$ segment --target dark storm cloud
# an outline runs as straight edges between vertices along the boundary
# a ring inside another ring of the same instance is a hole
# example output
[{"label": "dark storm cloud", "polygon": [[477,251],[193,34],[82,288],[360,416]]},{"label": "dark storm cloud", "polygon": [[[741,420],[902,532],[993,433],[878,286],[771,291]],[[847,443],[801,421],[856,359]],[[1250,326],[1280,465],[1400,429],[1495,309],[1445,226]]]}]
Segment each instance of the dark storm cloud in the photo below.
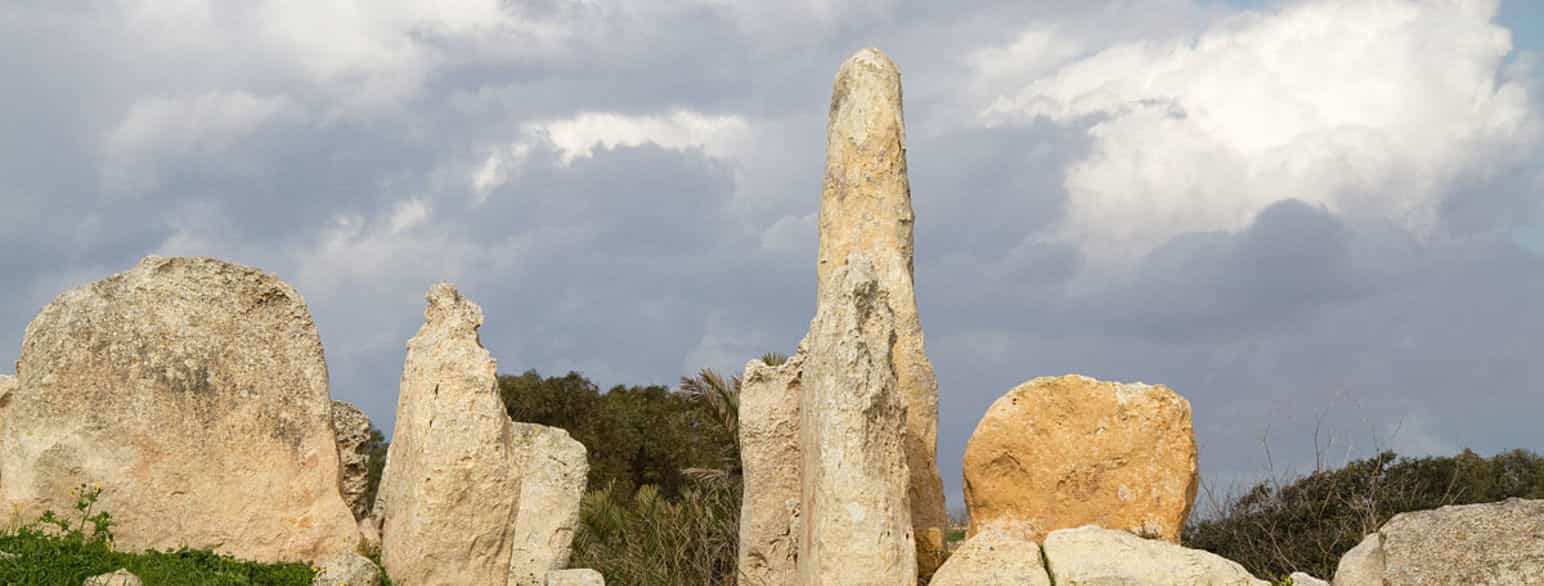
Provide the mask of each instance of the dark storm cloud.
[{"label": "dark storm cloud", "polygon": [[[1366,209],[1333,212],[1310,193],[1281,193],[1238,229],[1177,234],[1112,270],[1058,231],[1069,215],[1068,171],[1098,154],[1098,118],[986,125],[977,114],[1046,71],[980,73],[977,51],[1012,46],[1035,24],[1080,42],[1066,58],[1087,56],[1120,41],[1192,34],[1228,8],[1210,3],[980,2],[969,8],[922,1],[756,6],[553,2],[501,4],[510,19],[491,32],[448,18],[417,26],[411,13],[341,23],[291,10],[273,18],[253,6],[220,8],[209,20],[178,14],[165,29],[134,28],[157,20],[154,3],[84,11],[44,3],[0,9],[0,68],[9,85],[0,99],[0,271],[0,348],[17,349],[25,323],[56,292],[128,267],[152,252],[221,256],[278,273],[307,296],[326,345],[335,396],[356,402],[389,431],[405,341],[420,325],[424,291],[434,280],[451,279],[487,310],[483,337],[505,372],[581,370],[602,385],[667,383],[704,365],[733,371],[764,351],[792,351],[813,312],[815,233],[831,75],[847,53],[869,44],[885,48],[903,69],[916,226],[918,303],[941,384],[940,463],[957,504],[960,455],[977,419],[999,394],[1034,376],[1079,372],[1102,378],[1170,384],[1193,402],[1205,474],[1226,481],[1260,473],[1259,441],[1268,429],[1279,463],[1312,463],[1311,432],[1319,424],[1364,455],[1377,441],[1412,451],[1544,446],[1536,421],[1542,368],[1530,353],[1543,326],[1544,261],[1509,241],[1510,230],[1539,220],[1538,150],[1511,153],[1491,169],[1471,169],[1443,193],[1435,227],[1421,236]],[[550,123],[594,112],[615,114],[687,139],[617,140],[579,155],[554,142]],[[747,133],[720,145],[670,115],[678,110],[745,123]],[[483,192],[473,184],[489,158],[503,161],[507,176]]]}]

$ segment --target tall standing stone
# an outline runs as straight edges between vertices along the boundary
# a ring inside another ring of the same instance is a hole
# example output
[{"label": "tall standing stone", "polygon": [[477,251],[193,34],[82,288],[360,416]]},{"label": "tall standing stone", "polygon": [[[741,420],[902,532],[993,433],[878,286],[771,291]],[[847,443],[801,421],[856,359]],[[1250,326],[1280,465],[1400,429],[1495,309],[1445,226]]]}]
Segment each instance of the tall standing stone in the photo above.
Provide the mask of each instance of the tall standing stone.
[{"label": "tall standing stone", "polygon": [[365,500],[368,487],[368,452],[371,422],[365,414],[352,404],[341,401],[332,401],[331,420],[336,439],[340,462],[339,491],[357,521],[365,520],[371,504]]},{"label": "tall standing stone", "polygon": [[381,515],[382,562],[393,582],[404,586],[470,584],[540,584],[548,570],[565,566],[587,466],[583,449],[562,430],[512,423],[498,394],[495,363],[476,333],[484,321],[482,310],[447,283],[431,286],[423,326],[408,344],[402,377],[395,431],[374,514]]},{"label": "tall standing stone", "polygon": [[273,275],[215,259],[148,257],[130,270],[61,294],[28,325],[18,366],[18,384],[6,402],[0,438],[0,508],[30,520],[47,510],[69,511],[75,501],[71,491],[82,484],[103,486],[97,508],[113,514],[115,546],[124,550],[206,548],[254,560],[315,561],[355,547],[359,538],[353,518],[338,491],[339,461],[332,428],[327,372],[317,331],[301,295]]},{"label": "tall standing stone", "polygon": [[1092,524],[1157,537],[1176,543],[1192,506],[1198,485],[1196,449],[1189,402],[1163,385],[1127,384],[1100,381],[1079,375],[1037,378],[1016,387],[993,403],[972,434],[963,459],[964,490],[972,535],[988,526],[1013,528],[1025,538],[1041,542],[1050,531]]},{"label": "tall standing stone", "polygon": [[882,285],[871,263],[857,252],[830,275],[804,345],[806,353],[800,392],[801,504],[801,530],[797,564],[799,584],[825,584],[902,586],[916,583],[918,574],[910,508],[906,455],[903,442],[907,405],[899,392],[891,354],[899,338],[889,293]]},{"label": "tall standing stone", "polygon": [[769,365],[758,359],[747,364],[739,396],[739,434],[743,480],[743,491],[738,544],[738,567],[742,586],[760,586],[792,583],[797,575],[797,545],[800,484],[799,411],[801,373],[805,356],[802,349],[780,365]]},{"label": "tall standing stone", "polygon": [[853,252],[862,252],[873,264],[877,283],[888,294],[895,318],[897,338],[891,357],[900,392],[907,406],[905,446],[910,473],[910,497],[921,573],[928,576],[942,561],[942,539],[949,520],[936,460],[938,405],[937,379],[926,355],[913,284],[913,213],[908,179],[900,75],[895,64],[881,51],[871,48],[858,51],[841,66],[834,83],[828,125],[826,172],[819,214],[818,288],[823,292],[836,284],[834,276]]}]

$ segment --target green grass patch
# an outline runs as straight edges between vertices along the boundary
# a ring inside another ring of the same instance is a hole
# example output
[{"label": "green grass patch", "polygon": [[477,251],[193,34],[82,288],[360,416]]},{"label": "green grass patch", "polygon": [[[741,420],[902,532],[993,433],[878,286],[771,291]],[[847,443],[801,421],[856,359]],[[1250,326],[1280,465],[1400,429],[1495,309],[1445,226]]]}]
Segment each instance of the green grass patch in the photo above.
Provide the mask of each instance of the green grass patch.
[{"label": "green grass patch", "polygon": [[53,535],[36,528],[26,528],[0,535],[0,550],[17,556],[0,561],[0,584],[16,586],[80,584],[87,578],[125,568],[140,577],[146,586],[227,586],[248,585],[307,586],[312,583],[313,575],[309,566],[302,564],[264,564],[236,559],[205,550],[182,550],[167,552],[130,553],[113,551],[106,540],[94,540],[76,535]]}]

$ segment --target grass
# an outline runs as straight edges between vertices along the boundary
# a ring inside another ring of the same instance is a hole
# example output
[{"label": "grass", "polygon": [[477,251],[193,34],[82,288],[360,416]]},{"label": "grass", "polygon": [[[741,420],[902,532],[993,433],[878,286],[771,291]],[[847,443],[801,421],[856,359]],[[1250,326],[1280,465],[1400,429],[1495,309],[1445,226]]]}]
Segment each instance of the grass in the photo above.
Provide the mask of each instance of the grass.
[{"label": "grass", "polygon": [[310,566],[296,563],[266,564],[240,560],[205,550],[152,551],[140,553],[119,552],[112,549],[111,514],[93,510],[102,489],[82,486],[75,490],[77,500],[74,506],[78,519],[67,519],[48,512],[31,525],[0,533],[0,551],[11,555],[0,558],[0,584],[11,586],[48,586],[81,584],[87,578],[124,568],[137,576],[148,586],[309,586],[314,576]]}]

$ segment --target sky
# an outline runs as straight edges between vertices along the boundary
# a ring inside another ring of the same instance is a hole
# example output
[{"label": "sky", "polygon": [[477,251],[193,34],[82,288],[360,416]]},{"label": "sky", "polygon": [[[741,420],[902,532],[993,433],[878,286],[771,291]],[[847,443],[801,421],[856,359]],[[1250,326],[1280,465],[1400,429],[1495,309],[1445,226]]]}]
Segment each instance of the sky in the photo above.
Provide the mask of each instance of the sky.
[{"label": "sky", "polygon": [[18,353],[25,324],[58,293],[128,268],[146,254],[213,256],[260,268],[293,283],[310,305],[326,349],[333,397],[357,403],[382,429],[391,429],[405,342],[418,328],[428,285],[449,279],[486,309],[482,338],[506,373],[580,371],[600,384],[672,384],[704,367],[737,373],[752,356],[793,350],[813,315],[817,216],[831,79],[845,56],[867,45],[884,49],[902,68],[916,234],[918,304],[940,387],[939,460],[951,503],[960,505],[960,460],[973,427],[994,399],[1032,377],[1070,373],[1169,385],[1191,401],[1205,487],[1220,492],[1389,449],[1412,455],[1544,447],[1544,344],[1544,101],[1537,52],[1544,50],[1544,7],[1530,0],[1063,0],[945,3],[917,0],[748,2],[739,0],[175,1],[21,2],[0,3],[0,10],[0,354]]}]

